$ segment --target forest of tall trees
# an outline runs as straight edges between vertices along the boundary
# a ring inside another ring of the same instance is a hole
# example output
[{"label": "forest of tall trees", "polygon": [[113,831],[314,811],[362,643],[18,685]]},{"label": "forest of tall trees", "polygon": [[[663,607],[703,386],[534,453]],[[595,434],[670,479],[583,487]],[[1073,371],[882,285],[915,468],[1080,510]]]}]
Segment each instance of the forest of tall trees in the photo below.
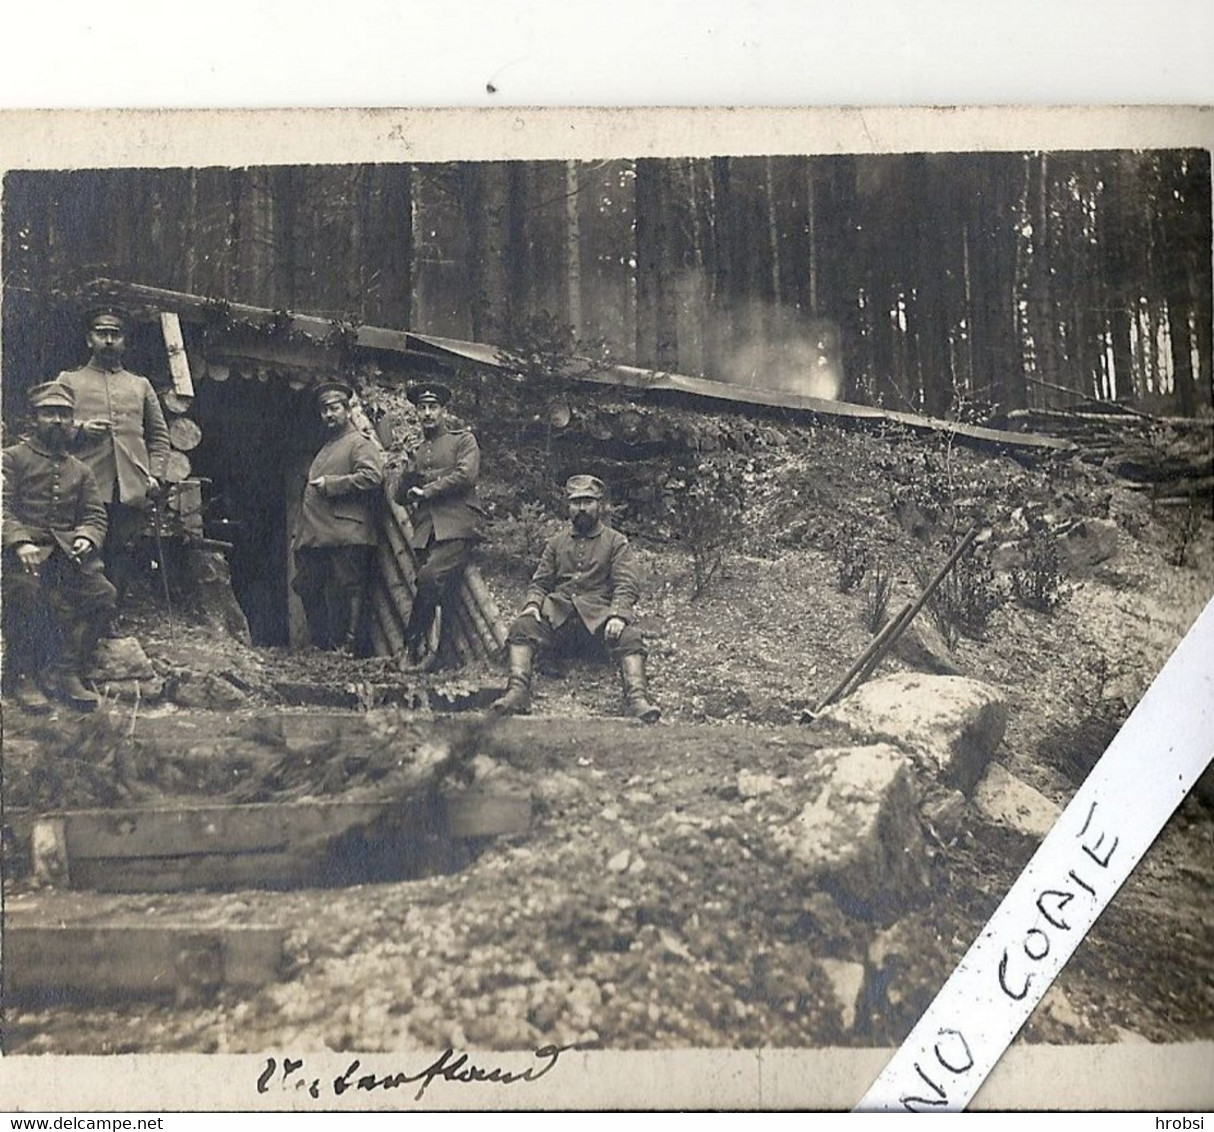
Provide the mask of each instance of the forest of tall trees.
[{"label": "forest of tall trees", "polygon": [[[561,326],[621,362],[946,416],[1130,397],[1151,410],[1191,415],[1209,411],[1211,395],[1211,189],[1208,151],[1167,150],[738,157],[621,160],[10,172],[4,183],[3,285],[9,294],[59,295],[101,276],[265,306],[496,344],[518,344],[541,322]],[[22,340],[6,341],[6,368]]]}]

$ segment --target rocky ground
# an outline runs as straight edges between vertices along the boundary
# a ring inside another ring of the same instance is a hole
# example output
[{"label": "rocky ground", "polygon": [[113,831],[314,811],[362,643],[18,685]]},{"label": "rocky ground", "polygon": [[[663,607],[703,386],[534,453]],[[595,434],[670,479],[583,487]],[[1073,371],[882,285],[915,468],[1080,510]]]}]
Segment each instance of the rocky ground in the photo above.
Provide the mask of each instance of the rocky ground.
[{"label": "rocky ground", "polygon": [[[859,907],[789,853],[788,830],[821,793],[825,752],[859,742],[838,724],[798,722],[868,644],[866,583],[840,591],[840,551],[827,536],[854,514],[871,516],[862,538],[895,576],[891,610],[918,588],[913,564],[942,558],[924,502],[872,496],[884,464],[907,438],[865,438],[787,429],[753,461],[748,512],[722,573],[695,599],[686,551],[638,530],[653,691],[665,715],[655,729],[614,717],[620,705],[617,677],[605,663],[540,673],[534,715],[485,732],[477,756],[486,772],[533,794],[536,809],[530,833],[469,846],[437,876],[324,890],[108,895],[55,890],[9,875],[6,908],[68,918],[289,925],[287,978],[254,994],[200,1002],[9,1004],[6,1053],[525,1048],[552,1041],[624,1049],[896,1044],[908,1031],[1031,855],[1038,838],[992,817],[976,798],[913,766],[894,829],[918,846],[919,869],[893,910]],[[1060,580],[1056,607],[1033,611],[1004,593],[980,630],[946,644],[925,631],[916,651],[888,660],[876,677],[945,667],[995,688],[1007,711],[1001,740],[987,753],[1050,807],[1062,806],[1214,591],[1214,523],[1204,518],[1178,566],[1178,510],[1156,508],[1077,461],[1029,469],[1007,456],[947,451],[944,472],[991,522],[989,586],[1006,588],[1034,513],[1058,528],[1084,518],[1115,531],[1116,552],[1099,563],[1076,561]],[[1019,1039],[1036,1042],[1181,1041],[1214,1037],[1214,810],[1193,797],[1184,804],[1048,994]],[[141,704],[142,715],[192,713],[229,721],[287,709],[270,692],[275,682],[317,680],[352,690],[399,679],[385,662],[245,648],[205,624],[163,624],[149,607],[127,619],[169,690],[193,684],[198,700]],[[46,792],[95,789],[53,769],[48,751],[25,746],[5,761],[7,804],[49,803]],[[520,560],[485,554],[485,577],[507,613],[518,606],[528,573]],[[419,691],[446,687],[451,698],[502,680],[490,666],[420,678]],[[145,761],[122,779],[142,801],[182,792]],[[434,701],[419,693],[415,704],[375,709],[427,726]],[[107,709],[138,738],[138,720],[128,702]],[[32,723],[6,711],[6,735],[27,734]],[[225,785],[198,781],[195,790],[219,797]],[[497,529],[507,542],[512,517],[500,515]]]}]

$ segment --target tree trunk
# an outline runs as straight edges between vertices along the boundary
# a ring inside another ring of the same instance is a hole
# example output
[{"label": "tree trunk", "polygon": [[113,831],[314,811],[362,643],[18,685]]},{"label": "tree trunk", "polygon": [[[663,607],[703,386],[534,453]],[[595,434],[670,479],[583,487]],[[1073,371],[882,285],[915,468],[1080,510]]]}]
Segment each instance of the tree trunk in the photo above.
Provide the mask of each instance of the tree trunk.
[{"label": "tree trunk", "polygon": [[581,229],[579,211],[581,196],[579,189],[577,161],[565,161],[565,185],[566,189],[565,206],[565,245],[567,309],[568,321],[576,340],[583,335],[581,249]]}]

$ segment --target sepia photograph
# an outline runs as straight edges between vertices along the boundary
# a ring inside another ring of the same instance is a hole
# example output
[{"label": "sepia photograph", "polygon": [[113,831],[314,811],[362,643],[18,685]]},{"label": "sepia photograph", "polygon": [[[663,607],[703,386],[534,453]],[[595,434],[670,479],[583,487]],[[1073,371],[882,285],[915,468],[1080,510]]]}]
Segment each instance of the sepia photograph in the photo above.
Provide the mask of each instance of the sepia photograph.
[{"label": "sepia photograph", "polygon": [[[1019,119],[1001,110],[946,131],[947,113],[866,124],[763,112],[529,111],[414,120],[364,114],[212,116],[213,145],[171,139],[174,118],[113,115],[114,147],[7,162],[2,185],[3,609],[3,1059],[33,1081],[43,1066],[83,1065],[99,1091],[138,1055],[212,1055],[210,1108],[283,1107],[852,1107],[913,1028],[1214,594],[1214,445],[1210,113],[1184,110],[1162,144],[1127,111]],[[1208,768],[1047,990],[1008,1053],[1183,1067],[1155,1081],[1152,1106],[1209,1102],[1214,1036],[1214,772]],[[732,1092],[721,1071],[770,1052],[791,1077],[802,1053],[846,1057],[829,1079]],[[998,977],[1008,998],[1030,993],[1042,954],[1017,940]],[[617,1052],[659,1078],[634,1095],[614,1078]],[[1066,934],[1071,894],[1031,930]]]}]

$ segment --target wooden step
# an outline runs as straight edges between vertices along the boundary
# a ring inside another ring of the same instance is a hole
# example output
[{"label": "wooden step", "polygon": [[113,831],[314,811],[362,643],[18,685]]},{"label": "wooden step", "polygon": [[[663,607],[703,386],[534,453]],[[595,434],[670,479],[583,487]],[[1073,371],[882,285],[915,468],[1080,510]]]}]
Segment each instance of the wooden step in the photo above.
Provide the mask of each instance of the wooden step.
[{"label": "wooden step", "polygon": [[81,926],[42,922],[32,913],[9,913],[5,921],[3,978],[6,1001],[34,998],[163,996],[182,1001],[208,1000],[223,989],[255,989],[279,980],[285,969],[284,928],[250,926],[211,928],[184,925],[135,923]]},{"label": "wooden step", "polygon": [[36,816],[6,814],[10,830],[28,836],[33,874],[45,883],[112,892],[162,892],[194,889],[273,888],[360,883],[369,872],[379,877],[397,868],[402,876],[429,866],[434,843],[525,833],[531,821],[531,797],[525,793],[470,790],[446,796],[436,791],[425,791],[404,801],[313,801],[69,811]]}]

